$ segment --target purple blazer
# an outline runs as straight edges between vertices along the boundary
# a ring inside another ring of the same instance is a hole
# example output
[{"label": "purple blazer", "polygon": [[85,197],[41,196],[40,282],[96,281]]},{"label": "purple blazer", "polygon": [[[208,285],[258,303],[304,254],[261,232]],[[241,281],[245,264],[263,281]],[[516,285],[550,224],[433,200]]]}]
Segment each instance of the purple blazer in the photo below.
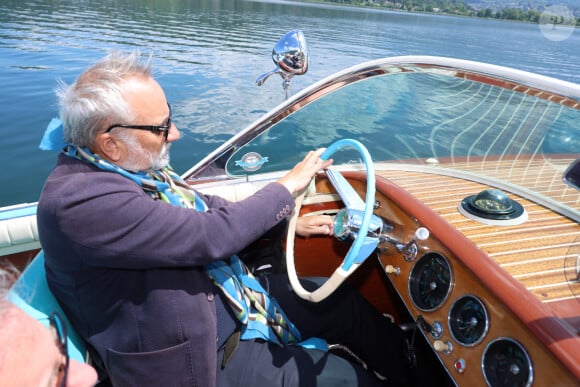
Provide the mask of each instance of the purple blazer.
[{"label": "purple blazer", "polygon": [[48,283],[75,328],[88,343],[100,375],[108,374],[113,384],[125,386],[162,385],[197,386],[215,386],[217,327],[216,310],[217,290],[201,267],[206,263],[229,257],[253,242],[286,217],[293,209],[294,201],[287,189],[279,183],[271,183],[252,196],[238,203],[231,203],[219,197],[199,194],[210,209],[204,213],[178,207],[150,198],[137,184],[118,174],[101,170],[87,163],[60,154],[56,167],[48,178],[40,197],[37,216],[40,241],[44,250]]}]

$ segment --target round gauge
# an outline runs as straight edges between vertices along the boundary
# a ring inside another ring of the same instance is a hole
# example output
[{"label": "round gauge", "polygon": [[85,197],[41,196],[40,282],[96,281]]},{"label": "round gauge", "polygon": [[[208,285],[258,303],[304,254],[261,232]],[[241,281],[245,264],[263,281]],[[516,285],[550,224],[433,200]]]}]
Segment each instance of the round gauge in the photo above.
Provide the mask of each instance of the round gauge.
[{"label": "round gauge", "polygon": [[487,332],[488,328],[488,317],[486,309],[482,302],[474,296],[469,295],[462,297],[455,301],[449,311],[448,321],[451,334],[454,339],[459,343],[465,346],[471,346],[475,345],[481,341]]},{"label": "round gauge", "polygon": [[482,365],[482,370],[486,381],[489,386],[496,386],[500,387],[507,386],[531,386],[533,379],[533,368],[529,357],[526,351],[521,344],[510,338],[501,338],[495,340],[488,344],[483,354]]},{"label": "round gauge", "polygon": [[411,299],[416,307],[422,310],[427,311],[434,310],[441,306],[448,296],[451,288],[451,269],[449,264],[445,257],[437,253],[428,253],[420,258],[415,264],[410,274],[409,281],[409,291]]}]

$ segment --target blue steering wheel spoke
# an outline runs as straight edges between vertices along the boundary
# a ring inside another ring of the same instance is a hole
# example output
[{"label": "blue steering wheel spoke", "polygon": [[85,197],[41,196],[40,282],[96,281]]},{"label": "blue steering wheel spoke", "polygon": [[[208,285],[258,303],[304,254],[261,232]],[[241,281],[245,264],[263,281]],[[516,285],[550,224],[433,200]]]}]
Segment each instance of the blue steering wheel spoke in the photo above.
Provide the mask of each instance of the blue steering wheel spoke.
[{"label": "blue steering wheel spoke", "polygon": [[367,149],[358,141],[351,139],[342,139],[329,146],[321,156],[322,159],[327,159],[339,150],[348,147],[354,148],[358,151],[362,158],[365,166],[367,178],[366,203],[362,201],[356,192],[348,182],[338,173],[330,169],[327,172],[328,176],[348,210],[363,210],[364,214],[362,220],[358,233],[353,244],[347,254],[341,266],[344,270],[349,270],[353,263],[366,259],[372,252],[378,243],[378,238],[371,250],[372,243],[367,243],[363,251],[363,249],[373,214],[375,198],[375,176],[374,165],[371,157]]},{"label": "blue steering wheel spoke", "polygon": [[[379,239],[374,237],[365,237],[363,242],[359,250],[358,255],[351,254],[347,254],[341,266],[343,270],[347,271],[351,268],[353,264],[359,265],[363,263],[373,252],[376,248],[379,242]],[[349,251],[352,250],[352,245]]]}]

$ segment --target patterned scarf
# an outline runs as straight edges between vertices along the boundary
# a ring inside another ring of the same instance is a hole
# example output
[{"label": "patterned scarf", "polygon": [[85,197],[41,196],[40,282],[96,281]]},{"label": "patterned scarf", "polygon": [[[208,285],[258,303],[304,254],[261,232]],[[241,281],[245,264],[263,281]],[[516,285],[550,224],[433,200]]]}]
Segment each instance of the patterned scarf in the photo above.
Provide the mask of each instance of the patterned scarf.
[{"label": "patterned scarf", "polygon": [[[234,255],[227,260],[216,261],[205,266],[205,270],[214,283],[224,294],[236,316],[242,324],[241,335],[241,340],[261,339],[278,344],[298,344],[301,339],[299,331],[288,319],[275,299],[270,296],[237,256]],[[139,185],[147,193],[154,198],[180,207],[191,208],[198,211],[207,211],[207,206],[183,180],[169,167],[160,170],[147,172],[130,172],[93,154],[86,148],[81,148],[68,145],[63,149],[63,153],[71,157],[85,161],[103,170],[118,173]],[[327,346],[315,340],[303,346],[324,348]]]}]

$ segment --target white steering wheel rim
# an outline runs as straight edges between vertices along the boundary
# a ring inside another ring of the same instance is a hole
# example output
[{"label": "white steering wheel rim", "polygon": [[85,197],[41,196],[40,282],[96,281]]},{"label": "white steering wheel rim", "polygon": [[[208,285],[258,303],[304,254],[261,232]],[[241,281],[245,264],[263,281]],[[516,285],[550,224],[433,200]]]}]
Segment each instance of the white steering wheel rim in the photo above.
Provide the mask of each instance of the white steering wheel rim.
[{"label": "white steering wheel rim", "polygon": [[364,159],[367,177],[367,187],[365,209],[365,213],[363,217],[363,224],[360,229],[351,248],[342,263],[333,273],[323,285],[314,291],[310,292],[303,288],[298,278],[295,266],[294,251],[294,247],[295,233],[301,207],[305,196],[308,190],[307,188],[300,192],[295,201],[295,207],[290,217],[287,237],[286,250],[286,258],[287,270],[290,283],[294,291],[299,297],[312,302],[319,302],[325,299],[339,287],[349,275],[353,273],[362,263],[350,262],[346,266],[345,264],[354,249],[357,254],[364,238],[367,234],[374,205],[375,185],[375,178],[374,167],[367,150],[360,142],[353,140],[340,140],[331,145],[324,154],[328,158],[337,150],[348,145],[352,145],[360,152]]}]

